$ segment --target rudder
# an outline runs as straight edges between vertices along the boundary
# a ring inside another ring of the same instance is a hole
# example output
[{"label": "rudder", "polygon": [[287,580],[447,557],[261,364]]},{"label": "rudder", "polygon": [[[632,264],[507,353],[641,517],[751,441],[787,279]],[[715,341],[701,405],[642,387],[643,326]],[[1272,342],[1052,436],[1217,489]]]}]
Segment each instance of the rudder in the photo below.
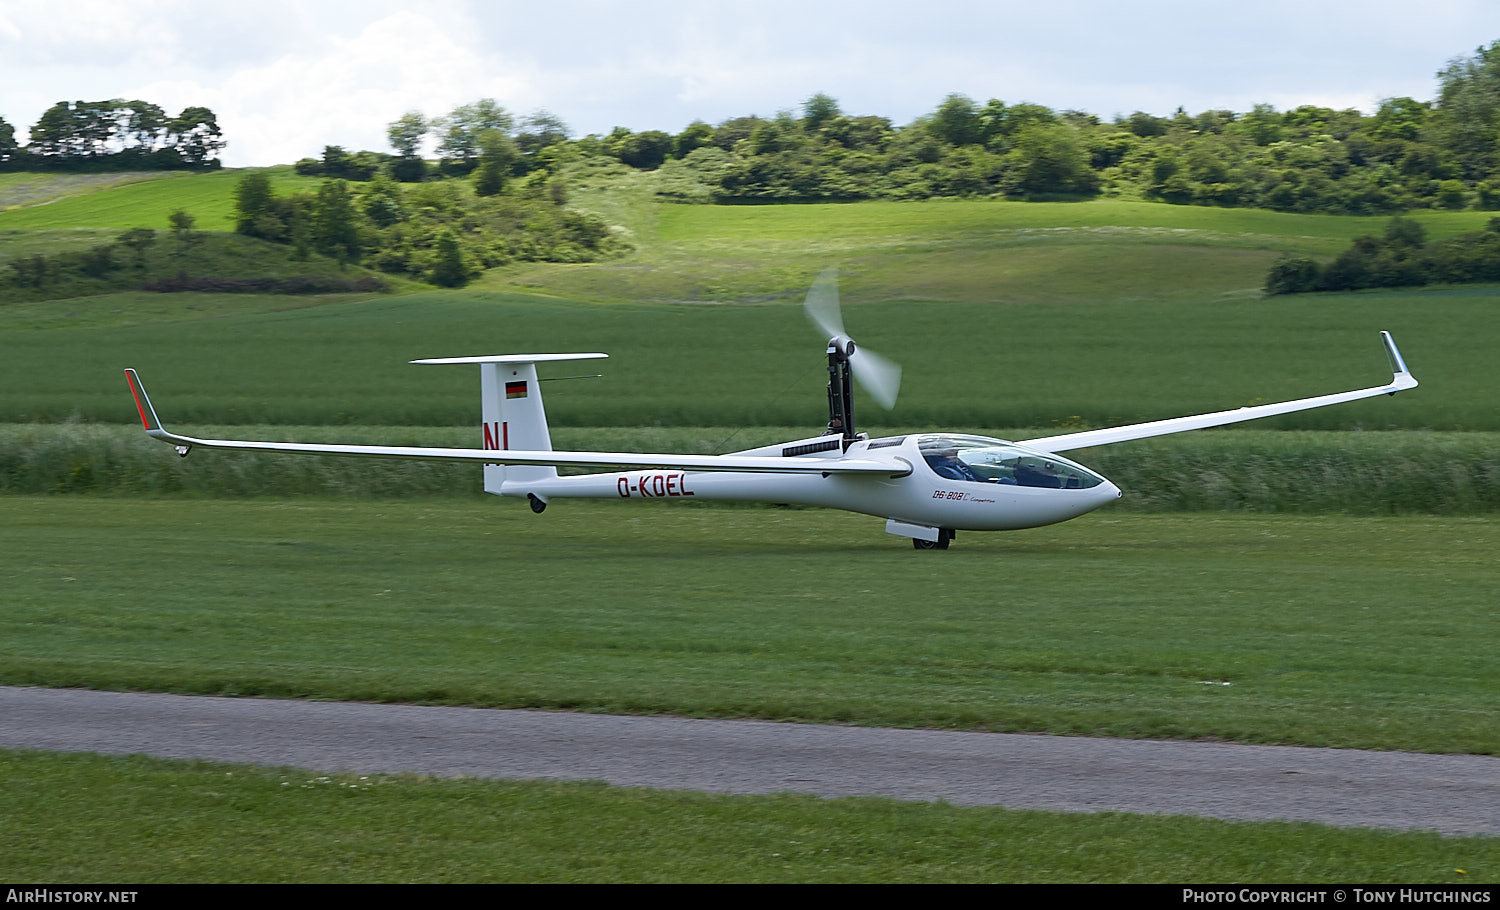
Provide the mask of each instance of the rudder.
[{"label": "rudder", "polygon": [[[536,369],[537,362],[606,358],[604,353],[573,353],[569,354],[521,354],[416,360],[416,364],[445,364],[468,363],[479,364],[481,372],[481,430],[482,448],[489,450],[552,451],[552,446]],[[485,464],[484,469],[484,490],[493,494],[502,494],[505,483],[510,483],[512,495],[523,495],[527,484],[557,477],[556,467],[548,465],[511,465]]]}]

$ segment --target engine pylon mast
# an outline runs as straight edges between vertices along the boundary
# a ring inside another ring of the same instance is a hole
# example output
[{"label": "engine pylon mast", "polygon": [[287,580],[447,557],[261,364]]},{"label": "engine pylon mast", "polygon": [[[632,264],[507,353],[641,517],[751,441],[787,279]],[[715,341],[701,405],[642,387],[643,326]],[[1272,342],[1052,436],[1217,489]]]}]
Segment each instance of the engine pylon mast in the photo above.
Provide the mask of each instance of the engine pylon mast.
[{"label": "engine pylon mast", "polygon": [[836,336],[830,339],[827,347],[829,380],[827,387],[829,408],[829,420],[825,435],[842,435],[842,448],[847,450],[848,446],[858,438],[855,426],[853,407],[853,379],[850,358],[856,348],[854,341],[842,336]]}]

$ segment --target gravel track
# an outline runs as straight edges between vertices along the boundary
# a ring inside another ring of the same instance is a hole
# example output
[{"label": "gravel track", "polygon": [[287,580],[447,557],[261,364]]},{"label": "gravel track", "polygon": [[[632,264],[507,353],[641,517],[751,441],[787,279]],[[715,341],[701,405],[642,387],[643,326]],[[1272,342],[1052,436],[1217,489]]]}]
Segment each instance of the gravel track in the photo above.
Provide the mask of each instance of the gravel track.
[{"label": "gravel track", "polygon": [[1500,834],[1500,757],[1026,735],[608,715],[0,687],[0,747],[209,759],[333,772],[397,773],[515,779],[599,779],[616,785],[751,794],[791,791],[822,796],[874,795],[899,799],[1081,812],[1110,810],[1248,820],[1290,819],[1353,827],[1434,830],[1448,835]]}]

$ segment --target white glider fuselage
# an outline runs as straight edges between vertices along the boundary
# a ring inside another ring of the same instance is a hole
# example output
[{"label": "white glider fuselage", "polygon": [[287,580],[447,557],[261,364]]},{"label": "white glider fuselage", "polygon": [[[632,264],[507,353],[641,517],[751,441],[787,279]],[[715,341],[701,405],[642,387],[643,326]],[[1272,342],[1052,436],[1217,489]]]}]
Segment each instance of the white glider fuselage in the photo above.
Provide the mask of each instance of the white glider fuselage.
[{"label": "white glider fuselage", "polygon": [[[879,516],[915,525],[963,530],[1011,530],[1041,526],[1077,517],[1119,498],[1120,490],[1107,480],[1070,461],[983,437],[916,434],[909,436],[856,440],[843,455],[850,459],[878,458],[891,463],[892,473],[758,473],[652,470],[552,477],[541,481],[506,481],[498,492],[502,495],[541,498],[616,498],[624,500],[748,501],[819,506]],[[970,472],[970,476],[941,476],[931,463],[934,450],[949,448],[956,439],[969,443],[969,450],[996,449],[1041,467],[1023,478],[1035,485],[1023,485],[997,461],[994,479]],[[784,451],[826,445],[837,451],[838,437],[822,436],[739,452],[732,456],[801,458],[826,464],[834,453],[783,456]]]}]

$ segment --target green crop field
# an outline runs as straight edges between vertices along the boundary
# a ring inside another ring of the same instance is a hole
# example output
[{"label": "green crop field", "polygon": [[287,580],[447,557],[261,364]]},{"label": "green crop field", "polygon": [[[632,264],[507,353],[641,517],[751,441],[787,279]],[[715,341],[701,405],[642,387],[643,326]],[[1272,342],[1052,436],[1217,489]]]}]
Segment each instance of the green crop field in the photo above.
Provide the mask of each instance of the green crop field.
[{"label": "green crop field", "polygon": [[[826,415],[823,344],[795,305],[723,307],[597,304],[471,289],[310,306],[298,300],[178,296],[139,308],[140,294],[0,308],[0,321],[24,322],[0,367],[0,419],[16,422],[82,419],[125,423],[135,417],[120,371],[137,367],[168,421],[207,423],[472,425],[477,415],[477,374],[472,368],[407,366],[408,359],[535,350],[608,352],[612,359],[590,366],[603,380],[547,384],[548,413],[558,425],[820,426]],[[1500,362],[1490,356],[1490,339],[1500,333],[1500,310],[1488,293],[1466,290],[1209,304],[1161,302],[1071,306],[872,303],[848,308],[851,333],[904,365],[902,397],[889,415],[865,401],[859,410],[866,423],[933,427],[1102,426],[1377,385],[1391,376],[1377,331],[1391,329],[1423,387],[1414,393],[1280,418],[1270,426],[1311,429],[1500,430],[1500,412],[1488,392],[1500,384]],[[558,366],[544,376],[576,375]]]},{"label": "green crop field", "polygon": [[[420,702],[1500,754],[1493,517],[1500,502],[1500,368],[1490,349],[1500,332],[1500,290],[1482,287],[1261,299],[1264,270],[1284,252],[1326,257],[1385,221],[1098,201],[1071,205],[982,201],[811,206],[657,206],[648,174],[579,181],[573,201],[612,220],[636,250],[613,263],[509,266],[462,290],[334,297],[122,293],[0,306],[0,572],[9,593],[0,621],[0,683]],[[529,351],[608,351],[593,378],[545,385],[559,446],[721,452],[809,432],[825,420],[823,343],[799,310],[808,282],[828,265],[839,265],[850,333],[906,367],[901,399],[889,414],[860,398],[861,421],[893,432],[948,427],[1019,438],[1376,385],[1390,376],[1376,332],[1392,330],[1422,387],[1409,393],[1218,431],[1079,452],[1128,491],[1121,505],[1051,529],[962,536],[951,552],[918,555],[867,516],[753,506],[562,503],[535,517],[521,503],[479,496],[472,469],[199,452],[183,461],[141,433],[121,369],[137,367],[167,423],[256,438],[473,445],[479,389],[472,367],[408,367],[410,358]],[[1496,839],[1350,845],[1331,834],[1268,840],[1261,826],[1223,826],[1212,837],[1249,846],[1246,860],[1194,874],[1202,853],[1162,854],[1147,836],[1090,873],[1036,858],[1025,875],[975,861],[991,880],[1462,880],[1494,880]],[[0,211],[0,258],[78,246],[185,208],[207,229],[228,219],[233,173],[94,187],[0,184],[0,197],[52,193],[56,201]],[[0,774],[65,790],[123,778],[153,792],[202,787],[200,767],[133,770],[5,755]],[[556,805],[585,829],[641,796],[608,792]],[[1121,837],[1059,816],[1038,816],[1037,828],[1064,845]],[[810,873],[743,866],[739,878],[869,877],[863,865],[819,866]],[[1432,238],[1481,227],[1488,212],[1419,214]],[[26,859],[35,876],[104,877],[118,867]],[[979,831],[959,856],[1020,816],[951,810]],[[808,802],[819,821],[776,821],[832,837],[834,804]],[[473,878],[474,855],[444,843],[434,860]],[[1193,820],[1170,820],[1155,841],[1208,838]],[[668,795],[653,812],[674,820],[711,811]],[[251,779],[233,799],[259,806],[262,771],[211,770]],[[878,863],[911,880],[963,878],[941,870]],[[80,815],[37,843],[61,843],[94,823]],[[728,813],[781,811],[774,802],[726,800]],[[851,811],[866,824],[897,810],[873,802]],[[663,859],[631,854],[616,862],[682,871]],[[897,833],[871,853],[911,846]]]}]

